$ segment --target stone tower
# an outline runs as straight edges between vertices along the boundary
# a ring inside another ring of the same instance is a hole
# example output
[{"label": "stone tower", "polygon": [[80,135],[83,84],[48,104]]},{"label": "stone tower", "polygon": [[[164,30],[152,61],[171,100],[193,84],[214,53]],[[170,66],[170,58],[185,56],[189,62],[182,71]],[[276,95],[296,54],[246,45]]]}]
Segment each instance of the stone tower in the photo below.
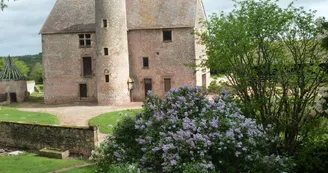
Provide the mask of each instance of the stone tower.
[{"label": "stone tower", "polygon": [[129,89],[127,84],[129,77],[129,61],[128,46],[127,29],[126,6],[126,0],[95,0],[96,6],[96,46],[97,46],[96,50],[97,58],[96,63],[97,93],[97,97],[99,105],[118,105],[130,102]]}]

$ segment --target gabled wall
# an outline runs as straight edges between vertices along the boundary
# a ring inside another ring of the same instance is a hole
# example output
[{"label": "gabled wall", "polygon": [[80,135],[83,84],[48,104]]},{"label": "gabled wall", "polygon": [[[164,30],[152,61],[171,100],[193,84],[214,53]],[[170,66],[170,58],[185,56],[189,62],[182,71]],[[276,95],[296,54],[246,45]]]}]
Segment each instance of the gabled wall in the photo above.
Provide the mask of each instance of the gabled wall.
[{"label": "gabled wall", "polygon": [[[74,34],[50,34],[42,35],[42,43],[44,75],[44,99],[46,104],[58,104],[71,103],[79,101],[83,101],[96,102],[96,81],[95,72],[96,62],[95,45],[96,47],[95,37],[93,33],[91,35],[92,48],[79,48],[79,40],[78,33]],[[93,75],[89,77],[83,77],[83,68],[82,70],[83,57],[92,57],[92,65]],[[79,84],[87,84],[88,98],[84,99],[80,99]]]}]

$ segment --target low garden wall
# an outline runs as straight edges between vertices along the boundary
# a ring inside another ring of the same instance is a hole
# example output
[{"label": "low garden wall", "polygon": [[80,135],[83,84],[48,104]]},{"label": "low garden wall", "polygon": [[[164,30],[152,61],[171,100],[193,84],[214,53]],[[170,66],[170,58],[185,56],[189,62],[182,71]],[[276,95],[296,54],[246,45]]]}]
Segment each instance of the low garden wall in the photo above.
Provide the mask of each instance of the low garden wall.
[{"label": "low garden wall", "polygon": [[69,150],[71,154],[81,155],[85,157],[89,157],[91,155],[91,151],[95,149],[98,144],[98,127],[94,126],[86,127],[77,127],[55,126],[48,125],[30,124],[25,123],[5,122],[0,122],[0,147],[6,147],[19,148],[33,150],[38,150],[43,148],[48,147],[56,148],[64,150]]}]

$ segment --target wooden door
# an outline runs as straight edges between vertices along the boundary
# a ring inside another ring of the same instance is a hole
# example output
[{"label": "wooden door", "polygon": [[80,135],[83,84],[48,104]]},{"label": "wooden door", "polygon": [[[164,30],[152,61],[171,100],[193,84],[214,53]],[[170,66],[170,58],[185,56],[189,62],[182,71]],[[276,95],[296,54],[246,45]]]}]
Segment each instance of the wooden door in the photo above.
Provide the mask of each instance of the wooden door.
[{"label": "wooden door", "polygon": [[164,92],[166,92],[170,91],[171,87],[171,79],[169,78],[165,78],[164,81]]},{"label": "wooden door", "polygon": [[152,90],[152,79],[144,79],[144,83],[145,93],[145,97],[147,97],[147,92]]},{"label": "wooden door", "polygon": [[206,86],[206,74],[203,74],[202,77],[202,86]]},{"label": "wooden door", "polygon": [[17,97],[16,93],[10,93],[10,101],[13,102],[17,102]]},{"label": "wooden door", "polygon": [[87,85],[85,84],[80,84],[80,98],[87,98]]}]

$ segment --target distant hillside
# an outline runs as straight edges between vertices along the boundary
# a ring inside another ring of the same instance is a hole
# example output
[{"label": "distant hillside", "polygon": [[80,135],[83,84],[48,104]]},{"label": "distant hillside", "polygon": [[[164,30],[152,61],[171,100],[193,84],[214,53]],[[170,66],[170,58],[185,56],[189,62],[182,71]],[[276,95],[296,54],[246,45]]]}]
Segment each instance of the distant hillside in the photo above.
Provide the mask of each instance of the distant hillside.
[{"label": "distant hillside", "polygon": [[[34,69],[33,68],[38,61],[41,65],[42,63],[42,53],[38,53],[40,54],[31,55],[17,56],[12,56],[13,58],[17,58],[17,59],[22,61],[26,63],[26,64],[30,69]],[[0,58],[4,58],[5,57],[0,57]]]}]

